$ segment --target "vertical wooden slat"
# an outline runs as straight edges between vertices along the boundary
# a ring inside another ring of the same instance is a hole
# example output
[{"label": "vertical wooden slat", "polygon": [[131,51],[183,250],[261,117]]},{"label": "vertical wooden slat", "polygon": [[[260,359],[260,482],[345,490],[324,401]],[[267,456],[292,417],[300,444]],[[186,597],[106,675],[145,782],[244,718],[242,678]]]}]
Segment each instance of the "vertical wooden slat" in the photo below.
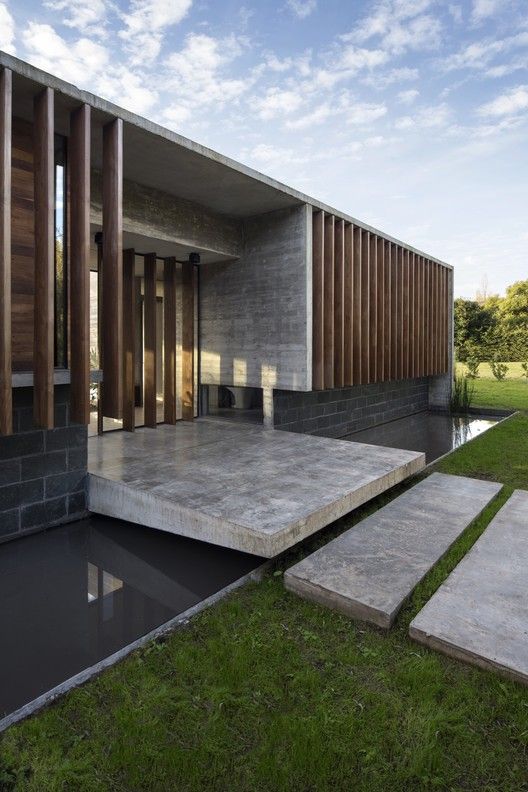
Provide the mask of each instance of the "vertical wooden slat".
[{"label": "vertical wooden slat", "polygon": [[391,245],[387,240],[384,244],[384,309],[383,313],[384,321],[384,375],[383,379],[388,382],[391,378],[391,354],[392,350],[391,337],[392,331],[391,308],[391,290],[392,286],[391,279]]},{"label": "vertical wooden slat", "polygon": [[417,320],[416,333],[417,355],[417,363],[416,376],[423,376],[425,372],[425,338],[426,334],[424,318],[425,315],[424,310],[424,297],[426,285],[425,274],[424,261],[421,256],[415,255],[416,269],[417,301]]},{"label": "vertical wooden slat", "polygon": [[324,389],[324,268],[323,259],[324,237],[324,213],[320,211],[313,214],[313,254],[312,277],[313,299],[312,334],[313,378],[312,385],[313,389]]},{"label": "vertical wooden slat", "polygon": [[402,320],[399,310],[400,303],[399,298],[399,283],[401,283],[402,277],[401,269],[399,259],[399,248],[393,243],[391,243],[390,262],[391,302],[390,312],[391,320],[391,354],[390,379],[395,380],[399,379],[399,368],[400,356],[399,349],[400,343],[399,330]]},{"label": "vertical wooden slat", "polygon": [[71,126],[69,160],[70,184],[70,254],[69,258],[70,310],[70,366],[71,374],[70,401],[71,419],[77,423],[88,424],[90,420],[90,328],[89,324],[90,300],[89,266],[90,248],[90,151],[91,145],[90,108],[86,103],[71,113]]},{"label": "vertical wooden slat", "polygon": [[436,263],[436,272],[437,294],[436,302],[437,306],[436,313],[436,334],[437,338],[436,353],[436,372],[438,375],[441,371],[441,341],[442,333],[441,320],[442,302],[441,265]]},{"label": "vertical wooden slat", "polygon": [[442,299],[443,311],[442,338],[443,339],[442,354],[442,373],[447,372],[448,344],[448,295],[449,271],[446,267],[442,267],[443,277],[443,301]]},{"label": "vertical wooden slat", "polygon": [[432,286],[431,320],[432,332],[432,344],[431,342],[432,353],[431,374],[436,374],[436,365],[437,343],[438,336],[436,324],[437,316],[436,317],[437,301],[438,300],[436,278],[437,270],[435,262],[428,262],[431,268]]},{"label": "vertical wooden slat", "polygon": [[144,422],[146,427],[157,428],[157,410],[156,391],[157,375],[156,354],[157,344],[156,321],[156,306],[157,302],[156,291],[157,277],[156,279],[157,262],[155,253],[148,253],[144,259]]},{"label": "vertical wooden slat", "polygon": [[370,276],[370,232],[363,229],[361,236],[361,384],[368,384],[370,381],[370,337],[369,298],[370,288],[369,284]]},{"label": "vertical wooden slat", "polygon": [[122,271],[122,192],[123,174],[122,123],[121,119],[115,119],[103,128],[103,186],[102,190],[103,202],[103,268],[102,311],[103,381],[103,415],[119,419],[122,415],[122,346],[123,342],[122,323],[123,284]]},{"label": "vertical wooden slat", "polygon": [[194,417],[194,277],[193,266],[189,261],[182,264],[182,416],[183,420],[192,421]]},{"label": "vertical wooden slat", "polygon": [[50,88],[46,88],[34,99],[34,203],[35,225],[35,296],[34,319],[34,420],[36,425],[46,429],[52,428],[54,424],[54,250],[55,243],[54,232],[54,94]]},{"label": "vertical wooden slat", "polygon": [[328,389],[334,387],[334,237],[335,219],[333,215],[325,215],[324,226],[324,337],[324,388]]},{"label": "vertical wooden slat", "polygon": [[334,226],[334,387],[339,388],[343,387],[344,383],[344,229],[345,227],[344,220],[336,218]]},{"label": "vertical wooden slat", "polygon": [[427,270],[427,317],[428,339],[427,348],[428,358],[427,373],[432,375],[433,367],[433,287],[433,279],[432,262],[426,260]]},{"label": "vertical wooden slat", "polygon": [[12,361],[11,296],[11,222],[12,116],[12,71],[3,68],[0,72],[0,241],[0,434],[11,434],[13,429],[12,420]]},{"label": "vertical wooden slat", "polygon": [[123,382],[123,430],[130,431],[135,431],[135,348],[136,330],[135,325],[136,303],[135,254],[134,249],[123,250],[123,363],[124,367]]},{"label": "vertical wooden slat", "polygon": [[416,293],[416,283],[415,256],[412,250],[409,254],[409,301],[410,305],[409,331],[409,377],[413,379],[416,375],[416,329],[417,328],[415,299]]},{"label": "vertical wooden slat", "polygon": [[362,237],[362,229],[356,226],[353,229],[353,254],[352,258],[353,274],[353,314],[352,318],[353,334],[353,350],[352,354],[353,370],[353,385],[361,384],[362,338]]},{"label": "vertical wooden slat", "polygon": [[377,274],[378,264],[377,259],[378,237],[371,233],[370,238],[369,271],[369,383],[373,383],[377,381],[377,366],[378,344],[377,331],[378,327],[377,322],[377,305],[378,283]]},{"label": "vertical wooden slat", "polygon": [[377,305],[377,353],[376,357],[377,373],[377,381],[383,381],[385,368],[385,333],[386,327],[384,319],[385,297],[385,243],[383,239],[378,236],[377,245],[377,297],[376,301]]},{"label": "vertical wooden slat", "polygon": [[351,386],[353,383],[353,354],[354,346],[353,335],[354,331],[353,322],[354,300],[353,252],[353,241],[354,229],[352,224],[346,224],[344,230],[344,340],[344,345],[343,349],[344,359],[344,386]]},{"label": "vertical wooden slat", "polygon": [[176,261],[174,257],[164,259],[164,308],[163,313],[164,325],[164,421],[169,424],[175,424],[177,419],[176,364],[176,347],[177,343],[176,322],[177,281],[176,276]]},{"label": "vertical wooden slat", "polygon": [[410,375],[410,334],[411,314],[410,310],[411,302],[410,263],[410,251],[402,249],[403,263],[403,297],[402,301],[403,313],[403,364],[402,377],[407,379]]}]

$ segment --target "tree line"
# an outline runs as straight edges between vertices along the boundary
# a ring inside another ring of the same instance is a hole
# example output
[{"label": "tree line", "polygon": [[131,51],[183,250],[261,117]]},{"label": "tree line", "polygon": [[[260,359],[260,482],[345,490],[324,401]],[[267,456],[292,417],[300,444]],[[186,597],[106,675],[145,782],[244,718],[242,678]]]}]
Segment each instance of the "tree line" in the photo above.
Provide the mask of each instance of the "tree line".
[{"label": "tree line", "polygon": [[464,362],[471,358],[477,358],[481,361],[526,361],[528,357],[528,280],[521,280],[514,283],[507,288],[505,296],[493,295],[478,295],[476,300],[467,300],[458,297],[454,302],[454,333],[455,351],[457,359]]}]

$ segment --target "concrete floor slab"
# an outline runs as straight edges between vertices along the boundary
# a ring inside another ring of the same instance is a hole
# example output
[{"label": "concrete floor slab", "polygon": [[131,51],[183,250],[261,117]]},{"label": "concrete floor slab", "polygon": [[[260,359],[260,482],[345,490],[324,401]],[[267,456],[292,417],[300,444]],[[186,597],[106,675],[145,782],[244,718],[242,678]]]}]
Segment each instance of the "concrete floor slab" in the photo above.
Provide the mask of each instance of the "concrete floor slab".
[{"label": "concrete floor slab", "polygon": [[213,420],[201,419],[195,422],[138,430],[134,433],[117,432],[89,439],[89,507],[91,511],[112,516],[197,539],[267,557],[274,556],[418,471],[424,466],[424,454],[415,452],[297,434]]},{"label": "concrete floor slab", "polygon": [[287,588],[305,598],[327,606],[354,618],[369,622],[386,629],[391,626],[400,608],[419,582],[502,488],[499,484],[462,477],[434,473],[288,570],[283,578]]},{"label": "concrete floor slab", "polygon": [[472,664],[497,671],[510,678],[528,684],[528,491],[517,490],[500,510],[473,547],[411,623],[409,631],[411,637],[425,645]]}]

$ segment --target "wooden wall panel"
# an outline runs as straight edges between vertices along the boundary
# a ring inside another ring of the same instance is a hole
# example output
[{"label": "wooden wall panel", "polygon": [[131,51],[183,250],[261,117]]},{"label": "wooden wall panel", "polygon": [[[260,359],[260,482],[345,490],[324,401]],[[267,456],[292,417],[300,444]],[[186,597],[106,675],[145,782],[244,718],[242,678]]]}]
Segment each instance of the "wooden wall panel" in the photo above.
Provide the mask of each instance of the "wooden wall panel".
[{"label": "wooden wall panel", "polygon": [[334,242],[335,220],[334,215],[325,215],[324,222],[324,248],[323,252],[324,264],[324,385],[326,389],[334,387]]},{"label": "wooden wall panel", "polygon": [[312,385],[313,389],[324,389],[324,265],[323,258],[324,236],[324,213],[320,211],[313,214],[313,256],[312,273],[313,303],[312,307],[313,313],[312,327],[313,325],[312,344],[313,368],[313,378]]},{"label": "wooden wall panel", "polygon": [[157,262],[155,253],[148,253],[144,259],[144,425],[155,429],[157,425],[157,406],[156,393],[157,373],[156,354],[157,348],[156,315],[157,302],[156,285]]},{"label": "wooden wall panel", "polygon": [[123,251],[123,367],[123,430],[130,431],[135,431],[135,412],[136,352],[135,348],[136,340],[136,329],[135,325],[136,305],[135,249],[128,249]]},{"label": "wooden wall panel", "polygon": [[333,363],[334,377],[334,387],[339,388],[344,386],[344,300],[345,268],[344,231],[345,227],[344,220],[336,219],[334,227],[334,298],[333,303],[334,325],[334,359]]},{"label": "wooden wall panel", "polygon": [[377,279],[378,267],[377,255],[378,241],[378,237],[371,232],[370,237],[369,268],[369,382],[373,383],[377,381],[377,366],[378,346],[377,329],[378,331],[377,312],[378,278]]},{"label": "wooden wall panel", "polygon": [[46,88],[34,99],[34,205],[35,263],[34,296],[34,353],[33,357],[34,379],[34,421],[36,425],[46,429],[53,429],[54,421],[54,251],[55,244],[54,221],[54,94],[50,88]]},{"label": "wooden wall panel", "polygon": [[176,358],[177,342],[177,294],[176,261],[174,257],[164,259],[164,299],[163,308],[164,330],[164,365],[163,369],[164,379],[164,421],[169,424],[175,424],[177,420]]},{"label": "wooden wall panel", "polygon": [[118,419],[122,417],[122,346],[123,342],[122,323],[123,282],[122,275],[122,242],[123,222],[122,201],[123,179],[122,119],[116,119],[103,127],[103,171],[102,176],[103,208],[102,325],[102,360],[104,375],[102,394],[102,411],[104,416]]},{"label": "wooden wall panel", "polygon": [[0,73],[0,434],[12,434],[12,323],[11,268],[11,253],[12,153],[12,72],[4,68]]},{"label": "wooden wall panel", "polygon": [[189,421],[194,420],[194,267],[186,261],[182,266],[182,419]]},{"label": "wooden wall panel", "polygon": [[353,376],[354,330],[353,323],[354,301],[354,257],[353,243],[354,229],[352,224],[346,224],[344,228],[344,300],[343,307],[344,315],[343,319],[344,325],[343,353],[344,359],[344,385],[351,386],[354,381]]},{"label": "wooden wall panel", "polygon": [[426,376],[445,372],[447,364],[448,268],[378,235],[323,212],[314,212],[313,220],[313,387],[330,388]]},{"label": "wooden wall panel", "polygon": [[362,229],[356,226],[353,229],[353,237],[352,241],[353,247],[353,314],[352,318],[353,334],[352,338],[353,384],[360,384],[362,372],[361,364],[362,360],[362,268]]},{"label": "wooden wall panel", "polygon": [[90,420],[90,287],[89,281],[90,251],[90,184],[91,150],[90,107],[84,104],[72,113],[69,158],[70,186],[70,232],[69,236],[70,248],[69,262],[70,308],[70,361],[71,377],[70,408],[72,420],[82,424],[88,424]]}]

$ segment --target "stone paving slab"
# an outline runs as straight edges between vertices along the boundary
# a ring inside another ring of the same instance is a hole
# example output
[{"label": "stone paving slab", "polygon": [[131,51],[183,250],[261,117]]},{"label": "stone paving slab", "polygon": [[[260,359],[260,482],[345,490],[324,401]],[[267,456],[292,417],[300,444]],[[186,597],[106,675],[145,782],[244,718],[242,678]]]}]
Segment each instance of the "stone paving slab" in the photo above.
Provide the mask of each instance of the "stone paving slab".
[{"label": "stone paving slab", "polygon": [[89,509],[94,512],[138,523],[177,534],[266,557],[273,557],[320,529],[422,469],[426,460],[423,453],[298,434],[255,426],[234,425],[227,422],[198,420],[191,423],[138,430],[134,433],[118,432],[89,439]]},{"label": "stone paving slab", "polygon": [[434,473],[288,570],[284,575],[285,587],[305,598],[327,606],[354,618],[369,622],[386,629],[390,628],[400,608],[419,582],[498,493],[502,485],[470,478]]},{"label": "stone paving slab", "polygon": [[508,677],[528,684],[528,491],[516,490],[494,518],[473,547],[410,624],[409,632],[411,637],[421,643],[461,660],[499,672]]}]

